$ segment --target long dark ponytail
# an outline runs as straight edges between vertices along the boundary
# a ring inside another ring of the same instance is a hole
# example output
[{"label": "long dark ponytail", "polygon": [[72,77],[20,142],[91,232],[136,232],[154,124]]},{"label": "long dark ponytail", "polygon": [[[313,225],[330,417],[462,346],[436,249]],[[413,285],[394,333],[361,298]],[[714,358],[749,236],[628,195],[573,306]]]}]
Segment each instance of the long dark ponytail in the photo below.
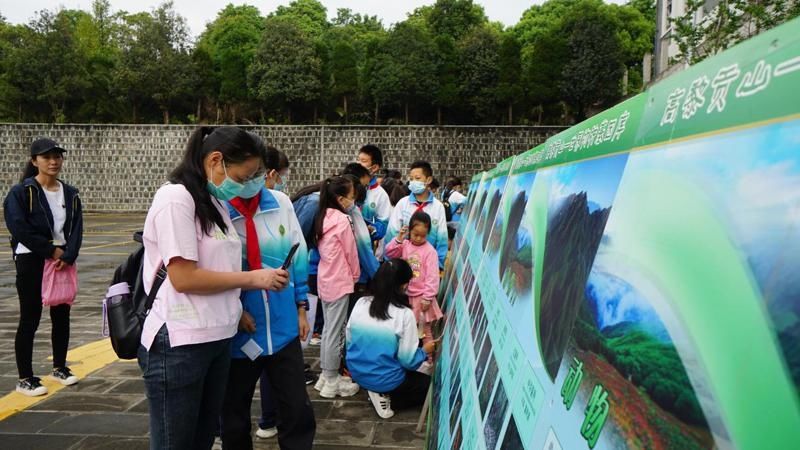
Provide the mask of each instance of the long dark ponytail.
[{"label": "long dark ponytail", "polygon": [[369,309],[370,316],[379,320],[388,320],[390,317],[388,313],[389,305],[410,308],[409,299],[405,292],[400,291],[401,286],[409,282],[413,276],[412,269],[404,259],[396,258],[384,262],[379,268],[371,282],[371,290],[374,296]]},{"label": "long dark ponytail", "polygon": [[20,180],[21,184],[25,180],[34,176],[38,175],[38,168],[33,164],[32,159],[29,159],[26,164],[23,170]]},{"label": "long dark ponytail", "polygon": [[324,219],[326,215],[327,209],[332,208],[345,213],[338,201],[338,196],[347,196],[353,187],[353,183],[350,179],[340,176],[335,176],[325,180],[321,185],[319,207],[314,220],[313,246],[317,246],[318,242],[322,239]]},{"label": "long dark ponytail", "polygon": [[234,164],[241,163],[252,157],[257,157],[263,160],[264,146],[260,139],[238,127],[217,127],[203,126],[195,130],[188,140],[183,159],[179,165],[172,171],[168,178],[171,183],[184,185],[192,197],[195,203],[195,216],[199,220],[205,234],[210,235],[216,224],[223,232],[227,232],[227,227],[220,213],[213,203],[211,195],[207,189],[207,176],[205,172],[205,156],[214,151],[220,151],[225,162]]}]

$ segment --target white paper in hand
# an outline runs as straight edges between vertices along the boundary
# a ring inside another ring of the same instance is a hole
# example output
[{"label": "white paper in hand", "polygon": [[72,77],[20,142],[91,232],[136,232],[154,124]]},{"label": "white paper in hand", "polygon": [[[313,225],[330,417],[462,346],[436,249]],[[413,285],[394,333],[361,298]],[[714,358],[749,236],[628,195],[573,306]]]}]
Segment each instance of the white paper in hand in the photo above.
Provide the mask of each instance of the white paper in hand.
[{"label": "white paper in hand", "polygon": [[254,361],[257,357],[263,353],[263,349],[251,338],[240,348],[250,359]]}]

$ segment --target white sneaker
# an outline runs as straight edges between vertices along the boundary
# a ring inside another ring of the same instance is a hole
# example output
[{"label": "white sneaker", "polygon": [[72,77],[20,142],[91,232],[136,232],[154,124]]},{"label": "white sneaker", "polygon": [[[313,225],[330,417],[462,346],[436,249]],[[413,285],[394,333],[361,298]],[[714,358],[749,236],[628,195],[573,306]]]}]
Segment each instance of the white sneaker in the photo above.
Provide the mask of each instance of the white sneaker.
[{"label": "white sneaker", "polygon": [[31,377],[23,380],[19,380],[16,386],[16,392],[32,397],[44,395],[48,393],[47,387],[43,386],[39,377]]},{"label": "white sneaker", "polygon": [[309,341],[309,345],[314,346],[319,346],[321,343],[321,336],[319,335],[313,335]]},{"label": "white sneaker", "polygon": [[259,427],[257,431],[256,430],[256,435],[258,438],[267,439],[274,437],[278,434],[278,431],[276,427],[269,428],[265,429],[263,429]]},{"label": "white sneaker", "polygon": [[320,375],[317,381],[314,386],[314,389],[318,391],[321,391],[323,388],[325,384],[325,378],[320,373]]},{"label": "white sneaker", "polygon": [[359,390],[359,386],[354,383],[350,383],[342,382],[340,375],[335,382],[325,382],[320,392],[320,396],[326,398],[335,398],[337,395],[341,397],[350,397],[356,394]]},{"label": "white sneaker", "polygon": [[77,376],[73,375],[70,369],[66,367],[60,368],[54,368],[51,377],[55,380],[59,382],[63,385],[68,386],[76,384],[79,380]]},{"label": "white sneaker", "polygon": [[368,396],[378,415],[380,417],[383,419],[388,419],[394,416],[394,412],[391,408],[390,397],[387,395],[374,392],[368,390]]}]

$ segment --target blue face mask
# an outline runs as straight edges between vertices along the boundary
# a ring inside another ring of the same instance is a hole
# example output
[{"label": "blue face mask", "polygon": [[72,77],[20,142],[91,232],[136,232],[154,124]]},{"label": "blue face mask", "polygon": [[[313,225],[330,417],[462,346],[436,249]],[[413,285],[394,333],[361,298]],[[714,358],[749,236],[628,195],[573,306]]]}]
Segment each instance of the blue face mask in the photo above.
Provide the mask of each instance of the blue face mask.
[{"label": "blue face mask", "polygon": [[244,187],[238,196],[245,199],[249,199],[257,195],[261,190],[264,185],[264,179],[261,177],[257,177],[253,179],[244,183]]},{"label": "blue face mask", "polygon": [[240,195],[245,186],[244,184],[236,182],[229,177],[227,173],[224,161],[223,162],[223,168],[225,172],[225,180],[218,186],[214,185],[212,181],[207,181],[207,190],[216,198],[223,201],[228,201]]},{"label": "blue face mask", "polygon": [[426,185],[423,181],[410,181],[409,184],[409,188],[412,193],[416,195],[420,194],[425,191]]}]

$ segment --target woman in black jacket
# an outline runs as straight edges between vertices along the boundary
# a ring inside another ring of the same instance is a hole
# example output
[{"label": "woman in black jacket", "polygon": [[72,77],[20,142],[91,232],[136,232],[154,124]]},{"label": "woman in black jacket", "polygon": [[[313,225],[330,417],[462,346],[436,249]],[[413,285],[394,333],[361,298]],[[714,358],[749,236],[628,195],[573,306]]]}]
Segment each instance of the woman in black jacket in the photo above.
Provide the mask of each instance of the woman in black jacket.
[{"label": "woman in black jacket", "polygon": [[[12,187],[4,202],[4,213],[6,225],[11,235],[11,244],[17,273],[16,282],[20,305],[20,320],[15,339],[15,349],[19,378],[16,391],[29,396],[46,395],[47,389],[33,373],[32,366],[33,341],[42,313],[42,281],[45,259],[56,260],[55,270],[59,270],[75,263],[82,241],[82,210],[78,190],[56,179],[62,168],[64,149],[52,140],[43,138],[34,141],[31,147],[31,158],[26,167],[20,183]],[[65,365],[69,339],[70,304],[61,304],[50,308],[52,326],[53,368],[52,377],[64,385],[76,384],[78,380]]]}]

